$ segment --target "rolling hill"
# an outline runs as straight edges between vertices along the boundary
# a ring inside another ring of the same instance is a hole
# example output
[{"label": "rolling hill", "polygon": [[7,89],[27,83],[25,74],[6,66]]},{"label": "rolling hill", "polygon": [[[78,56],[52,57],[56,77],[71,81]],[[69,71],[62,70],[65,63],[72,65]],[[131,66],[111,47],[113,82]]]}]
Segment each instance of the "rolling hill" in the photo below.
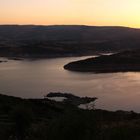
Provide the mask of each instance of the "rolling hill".
[{"label": "rolling hill", "polygon": [[137,29],[125,27],[110,27],[94,26],[72,25],[62,25],[46,26],[24,25],[0,25],[0,56],[17,57],[57,57],[70,56],[87,55],[91,55],[96,53],[120,51],[124,50],[133,49],[139,48],[140,44],[140,29]]}]

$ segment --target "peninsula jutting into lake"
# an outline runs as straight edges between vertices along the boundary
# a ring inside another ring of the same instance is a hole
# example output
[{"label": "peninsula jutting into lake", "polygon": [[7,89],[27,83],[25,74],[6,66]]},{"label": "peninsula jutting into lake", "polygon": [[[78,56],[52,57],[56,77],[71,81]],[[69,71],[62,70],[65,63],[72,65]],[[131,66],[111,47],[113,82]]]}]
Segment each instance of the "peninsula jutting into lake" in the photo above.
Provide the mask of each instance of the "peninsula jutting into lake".
[{"label": "peninsula jutting into lake", "polygon": [[73,71],[88,72],[102,73],[119,72],[135,72],[140,71],[140,50],[133,50],[129,51],[125,51],[123,52],[110,55],[102,55],[98,57],[85,59],[86,60],[82,60],[71,62],[65,65],[64,68],[65,69]]}]

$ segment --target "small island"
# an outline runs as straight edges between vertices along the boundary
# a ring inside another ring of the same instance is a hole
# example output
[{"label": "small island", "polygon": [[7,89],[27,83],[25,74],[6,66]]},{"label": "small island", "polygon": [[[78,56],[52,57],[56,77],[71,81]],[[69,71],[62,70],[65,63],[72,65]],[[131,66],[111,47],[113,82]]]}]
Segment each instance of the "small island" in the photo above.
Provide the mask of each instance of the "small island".
[{"label": "small island", "polygon": [[64,68],[64,69],[72,71],[89,72],[102,73],[119,72],[127,72],[131,71],[132,72],[136,72],[140,71],[140,50],[128,50],[130,51],[126,51],[118,53],[117,53],[110,55],[102,55],[98,57],[94,58],[89,58],[84,60],[74,61],[76,62],[71,62],[65,65]]}]

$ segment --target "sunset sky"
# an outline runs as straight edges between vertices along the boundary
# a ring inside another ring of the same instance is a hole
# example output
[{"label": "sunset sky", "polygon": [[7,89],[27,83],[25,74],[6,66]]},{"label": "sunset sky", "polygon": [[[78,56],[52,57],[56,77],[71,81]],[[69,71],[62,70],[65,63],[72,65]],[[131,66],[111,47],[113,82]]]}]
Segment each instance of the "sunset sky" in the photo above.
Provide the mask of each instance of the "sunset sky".
[{"label": "sunset sky", "polygon": [[140,0],[0,0],[0,24],[40,24],[44,25],[65,24],[74,24],[93,25],[118,26],[123,26],[136,27],[140,28]]}]

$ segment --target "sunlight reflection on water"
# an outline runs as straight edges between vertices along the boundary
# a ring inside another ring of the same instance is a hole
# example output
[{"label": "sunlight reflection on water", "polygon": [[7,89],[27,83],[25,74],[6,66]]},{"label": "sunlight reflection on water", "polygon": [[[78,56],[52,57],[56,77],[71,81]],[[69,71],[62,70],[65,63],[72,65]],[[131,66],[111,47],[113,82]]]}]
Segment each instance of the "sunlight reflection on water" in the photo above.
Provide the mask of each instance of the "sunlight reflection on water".
[{"label": "sunlight reflection on water", "polygon": [[96,102],[96,108],[99,108],[111,110],[117,110],[121,109],[126,110],[132,110],[140,112],[140,73],[131,72],[123,73],[111,73],[105,74],[83,73],[73,72],[67,71],[63,69],[63,65],[71,61],[87,58],[88,57],[72,57],[70,58],[66,58],[48,59],[33,61],[20,61],[10,60],[6,63],[0,63],[0,92],[5,94],[17,96],[27,98],[43,98],[46,93],[51,92],[65,92],[72,93],[79,96],[86,96],[97,97],[98,99]]}]

